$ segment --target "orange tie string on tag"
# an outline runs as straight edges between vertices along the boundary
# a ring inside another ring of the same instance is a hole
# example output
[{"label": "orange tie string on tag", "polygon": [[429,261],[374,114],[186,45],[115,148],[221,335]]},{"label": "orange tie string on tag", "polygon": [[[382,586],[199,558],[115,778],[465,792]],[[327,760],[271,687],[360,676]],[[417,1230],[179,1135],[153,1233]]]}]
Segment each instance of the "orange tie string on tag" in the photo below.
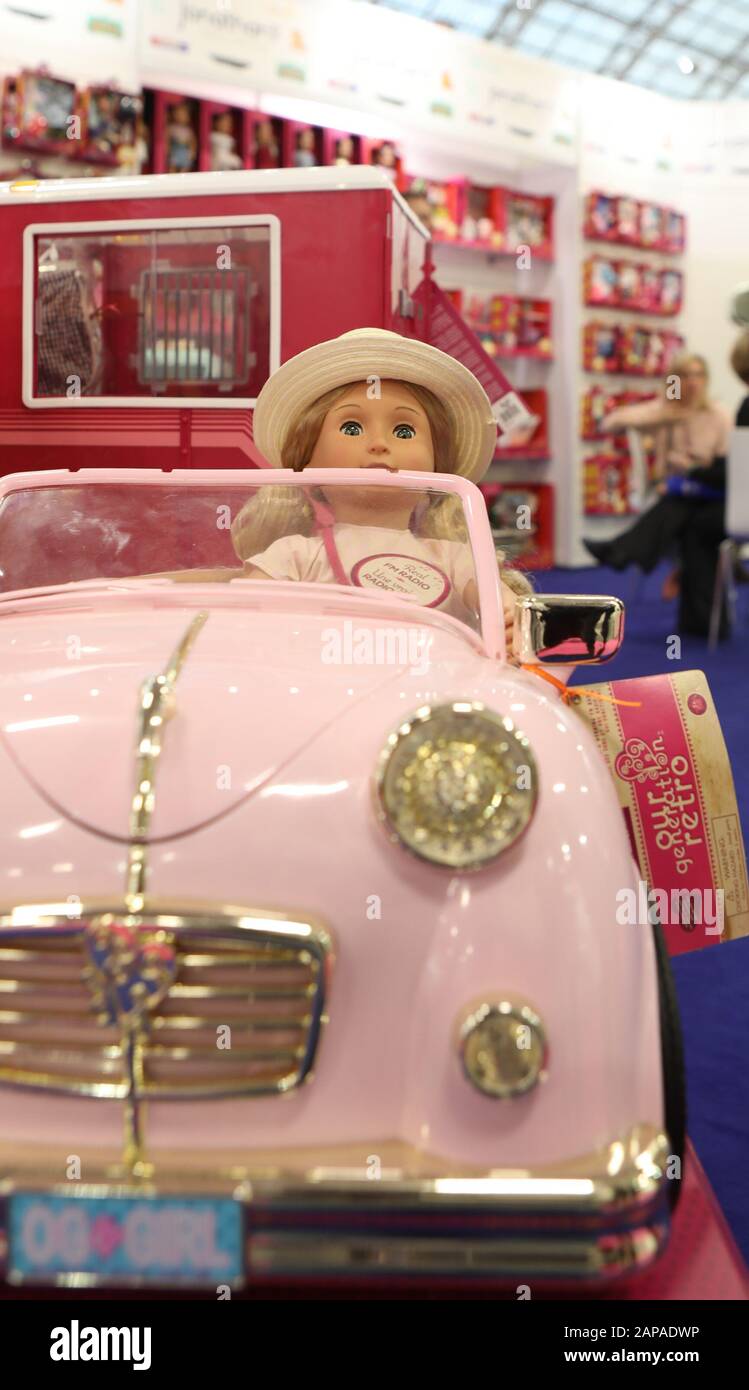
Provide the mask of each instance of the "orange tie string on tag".
[{"label": "orange tie string on tag", "polygon": [[563,702],[570,703],[578,697],[584,694],[589,698],[599,699],[606,702],[629,707],[641,707],[642,701],[630,701],[607,695],[596,690],[592,687],[568,687],[565,683],[538,664],[520,663],[520,667],[538,676],[551,684],[560,692]]}]

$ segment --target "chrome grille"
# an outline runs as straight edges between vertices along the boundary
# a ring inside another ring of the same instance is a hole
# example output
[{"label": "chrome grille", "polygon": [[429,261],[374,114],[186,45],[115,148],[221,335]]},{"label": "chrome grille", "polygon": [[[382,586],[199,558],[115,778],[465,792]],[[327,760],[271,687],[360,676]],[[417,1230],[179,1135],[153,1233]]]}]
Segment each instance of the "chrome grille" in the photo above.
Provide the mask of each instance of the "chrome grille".
[{"label": "chrome grille", "polygon": [[[145,1097],[181,1098],[286,1092],[302,1082],[312,1067],[324,1014],[329,939],[321,927],[271,913],[225,911],[221,914],[165,911],[134,915],[108,908],[108,916],[136,929],[139,944],[166,933],[175,954],[175,978],[165,998],[148,1015],[141,1045],[139,1094]],[[109,1098],[123,1098],[128,1092],[124,1030],[120,1022],[111,1022],[96,1001],[85,931],[103,915],[83,913],[76,923],[37,908],[37,925],[15,925],[31,908],[0,915],[0,1083]]]}]

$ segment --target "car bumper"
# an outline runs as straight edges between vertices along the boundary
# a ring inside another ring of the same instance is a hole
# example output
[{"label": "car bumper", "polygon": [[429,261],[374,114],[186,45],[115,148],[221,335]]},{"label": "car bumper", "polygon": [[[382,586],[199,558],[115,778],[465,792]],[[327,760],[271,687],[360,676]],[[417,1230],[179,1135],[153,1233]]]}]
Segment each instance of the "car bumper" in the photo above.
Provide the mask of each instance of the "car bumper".
[{"label": "car bumper", "polygon": [[[67,1286],[240,1287],[281,1279],[441,1278],[500,1281],[603,1282],[644,1269],[657,1257],[669,1236],[668,1139],[651,1126],[640,1126],[595,1153],[543,1169],[479,1172],[443,1162],[402,1144],[390,1143],[254,1154],[250,1163],[233,1155],[164,1156],[146,1177],[127,1180],[114,1162],[85,1160],[81,1180],[53,1181],[43,1155],[0,1153],[0,1275],[9,1282]],[[128,1223],[136,1239],[122,1235]]]}]

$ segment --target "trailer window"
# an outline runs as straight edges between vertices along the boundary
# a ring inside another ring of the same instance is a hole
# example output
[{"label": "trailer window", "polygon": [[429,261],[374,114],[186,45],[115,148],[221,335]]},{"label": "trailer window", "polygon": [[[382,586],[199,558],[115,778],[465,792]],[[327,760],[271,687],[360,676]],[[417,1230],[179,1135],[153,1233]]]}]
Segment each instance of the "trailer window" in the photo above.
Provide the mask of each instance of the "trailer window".
[{"label": "trailer window", "polygon": [[27,237],[24,399],[28,405],[147,404],[194,405],[253,404],[265,380],[278,364],[278,224],[274,218],[206,219],[191,223],[107,224],[78,228],[30,228]]}]

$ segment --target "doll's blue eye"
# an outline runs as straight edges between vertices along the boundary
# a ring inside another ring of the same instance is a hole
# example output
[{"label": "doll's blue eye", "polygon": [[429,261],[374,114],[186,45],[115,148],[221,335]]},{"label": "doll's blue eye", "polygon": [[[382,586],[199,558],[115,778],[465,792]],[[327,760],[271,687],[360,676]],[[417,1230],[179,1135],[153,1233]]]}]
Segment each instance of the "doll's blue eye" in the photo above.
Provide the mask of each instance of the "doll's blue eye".
[{"label": "doll's blue eye", "polygon": [[394,433],[397,438],[408,439],[415,437],[416,432],[414,427],[409,424],[401,424],[395,427]]},{"label": "doll's blue eye", "polygon": [[355,436],[358,434],[362,433],[362,426],[358,421],[351,420],[343,422],[340,428],[342,433]]}]

